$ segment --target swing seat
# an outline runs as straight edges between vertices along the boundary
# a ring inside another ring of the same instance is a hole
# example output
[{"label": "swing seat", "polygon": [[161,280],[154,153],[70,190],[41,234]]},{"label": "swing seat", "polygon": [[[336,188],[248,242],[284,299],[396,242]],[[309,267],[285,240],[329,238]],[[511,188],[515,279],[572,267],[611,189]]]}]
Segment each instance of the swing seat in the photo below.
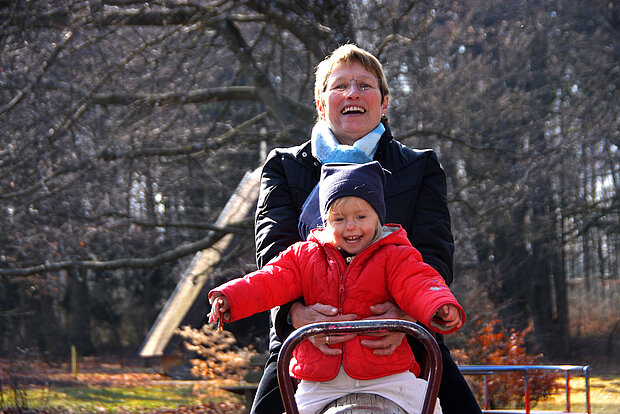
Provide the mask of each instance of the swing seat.
[{"label": "swing seat", "polygon": [[399,406],[394,402],[379,395],[364,393],[356,393],[346,395],[328,404],[319,414],[343,414],[347,413],[364,414],[407,414],[406,411]]}]

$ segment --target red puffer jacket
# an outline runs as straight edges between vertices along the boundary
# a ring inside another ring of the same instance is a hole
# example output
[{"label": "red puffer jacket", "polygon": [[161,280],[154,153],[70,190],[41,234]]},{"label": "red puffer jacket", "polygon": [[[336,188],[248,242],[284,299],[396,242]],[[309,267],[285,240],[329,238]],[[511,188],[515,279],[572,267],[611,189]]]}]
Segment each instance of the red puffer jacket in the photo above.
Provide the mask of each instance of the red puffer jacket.
[{"label": "red puffer jacket", "polygon": [[[389,225],[390,233],[360,252],[348,266],[342,256],[333,245],[322,243],[318,235],[321,229],[314,230],[306,242],[295,243],[262,268],[239,279],[235,279],[211,291],[209,297],[215,292],[223,293],[231,304],[231,322],[291,301],[303,296],[306,305],[321,303],[336,306],[341,314],[354,313],[361,319],[372,316],[369,306],[389,301],[394,302],[404,311],[427,326],[438,308],[449,303],[456,305],[464,316],[462,309],[437,271],[422,261],[421,254],[412,246],[400,225]],[[304,341],[295,349],[290,367],[291,377],[315,381],[325,381],[333,379],[337,375],[341,363],[350,377],[361,380],[377,378],[409,370],[418,375],[420,369],[405,339],[390,356],[377,356],[372,354],[372,350],[361,345],[360,340],[365,337],[359,334],[355,339],[333,346],[343,348],[342,354],[337,356],[326,356],[308,340]]]}]

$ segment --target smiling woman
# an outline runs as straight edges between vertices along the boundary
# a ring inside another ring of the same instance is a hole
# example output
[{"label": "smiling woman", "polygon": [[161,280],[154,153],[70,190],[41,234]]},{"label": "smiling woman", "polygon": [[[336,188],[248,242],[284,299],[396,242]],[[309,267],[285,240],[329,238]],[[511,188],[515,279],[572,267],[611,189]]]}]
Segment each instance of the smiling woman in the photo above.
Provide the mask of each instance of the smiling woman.
[{"label": "smiling woman", "polygon": [[[318,117],[309,142],[290,148],[276,148],[269,155],[263,167],[255,222],[257,265],[262,267],[295,242],[305,239],[312,228],[325,225],[320,215],[318,182],[322,165],[330,163],[367,163],[374,160],[391,173],[387,176],[384,188],[385,222],[400,224],[412,245],[419,250],[425,262],[438,271],[448,285],[452,280],[452,259],[454,244],[450,226],[445,175],[433,150],[412,150],[393,139],[386,116],[389,102],[389,90],[382,65],[374,55],[352,44],[348,44],[338,48],[317,65],[314,92]],[[310,303],[302,298],[296,301],[272,310],[272,323],[270,335],[270,355],[254,401],[252,413],[263,414],[284,411],[276,375],[276,363],[282,340],[296,328],[315,322],[332,322],[360,318],[357,314],[344,314],[336,307],[323,303]],[[476,414],[482,412],[444,343],[439,339],[444,369],[439,396],[444,414]],[[391,356],[402,342],[402,333],[387,333],[372,340],[362,340],[359,344],[375,355]],[[409,319],[408,315],[389,300],[364,310],[375,319]],[[314,346],[327,357],[335,352],[326,341],[312,338]],[[422,358],[421,351],[412,345],[416,358]]]}]

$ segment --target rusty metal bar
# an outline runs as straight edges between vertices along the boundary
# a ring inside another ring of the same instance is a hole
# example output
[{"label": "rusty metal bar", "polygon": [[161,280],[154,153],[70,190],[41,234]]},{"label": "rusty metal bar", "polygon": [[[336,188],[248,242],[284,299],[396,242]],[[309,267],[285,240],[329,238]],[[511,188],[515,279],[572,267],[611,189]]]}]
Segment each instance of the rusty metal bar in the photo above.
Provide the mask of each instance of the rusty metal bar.
[{"label": "rusty metal bar", "polygon": [[525,410],[526,414],[530,414],[531,409],[530,404],[530,394],[529,377],[529,373],[528,369],[525,369],[524,374],[524,378],[525,398]]},{"label": "rusty metal bar", "polygon": [[429,367],[428,385],[422,408],[421,414],[431,414],[435,406],[441,378],[442,368],[441,352],[432,334],[420,325],[408,321],[398,320],[360,320],[340,322],[311,324],[298,329],[294,332],[284,341],[278,358],[277,367],[278,379],[285,409],[287,414],[299,414],[294,396],[294,386],[288,372],[289,363],[294,349],[300,342],[314,335],[321,334],[326,335],[365,332],[365,333],[402,332],[415,338],[422,343],[426,350],[426,361]]}]

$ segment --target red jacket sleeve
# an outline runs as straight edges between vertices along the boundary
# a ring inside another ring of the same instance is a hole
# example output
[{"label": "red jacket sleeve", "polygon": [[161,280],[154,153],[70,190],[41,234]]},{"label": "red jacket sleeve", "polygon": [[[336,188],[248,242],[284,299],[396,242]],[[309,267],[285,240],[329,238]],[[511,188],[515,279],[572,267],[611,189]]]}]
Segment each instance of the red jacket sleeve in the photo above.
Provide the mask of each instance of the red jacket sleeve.
[{"label": "red jacket sleeve", "polygon": [[284,251],[275,259],[264,267],[241,278],[234,279],[210,291],[209,298],[216,292],[223,294],[230,303],[231,322],[235,321],[289,302],[302,296],[301,291],[301,272],[299,264],[301,259],[297,256],[301,253],[303,243],[296,243]]},{"label": "red jacket sleeve", "polygon": [[391,294],[400,308],[411,316],[431,329],[443,334],[454,332],[457,328],[446,331],[441,331],[433,328],[430,322],[436,311],[443,305],[452,304],[458,308],[464,323],[465,314],[462,308],[439,273],[431,266],[423,262],[421,254],[414,247],[401,247],[393,260],[389,262],[387,270],[388,274],[388,286]]}]

